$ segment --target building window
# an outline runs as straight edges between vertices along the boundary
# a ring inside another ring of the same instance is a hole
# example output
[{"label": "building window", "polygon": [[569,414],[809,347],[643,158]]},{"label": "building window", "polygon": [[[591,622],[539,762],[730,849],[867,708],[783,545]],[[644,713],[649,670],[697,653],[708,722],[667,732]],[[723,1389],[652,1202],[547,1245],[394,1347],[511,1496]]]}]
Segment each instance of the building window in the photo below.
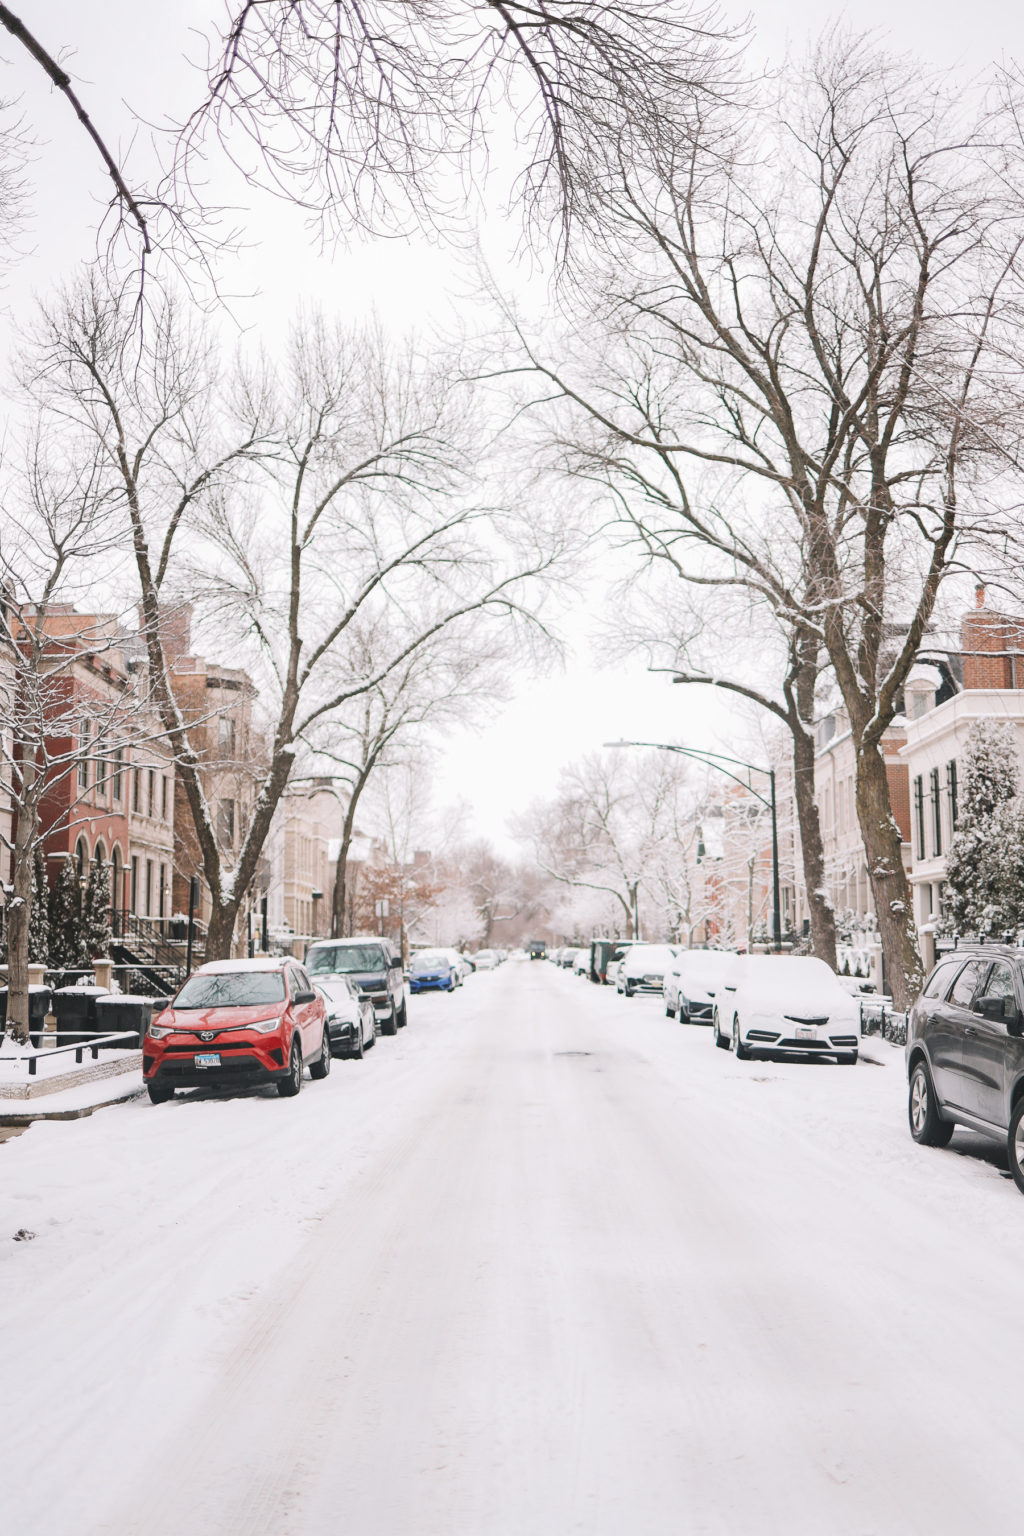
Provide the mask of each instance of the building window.
[{"label": "building window", "polygon": [[139,861],[137,856],[132,856],[131,863],[130,890],[130,907],[133,914],[137,914],[138,910],[138,889]]},{"label": "building window", "polygon": [[91,722],[86,719],[81,722],[78,734],[79,759],[77,773],[77,782],[79,790],[87,790],[89,786],[89,759],[88,755],[91,729]]},{"label": "building window", "polygon": [[168,779],[166,775],[161,776],[161,818],[165,823],[168,819]]},{"label": "building window", "polygon": [[147,917],[152,916],[153,878],[153,861],[147,858],[146,863],[145,898],[145,912]]},{"label": "building window", "polygon": [[166,899],[167,877],[166,867],[162,862],[159,867],[159,902],[157,914],[161,919],[166,915],[165,911]]},{"label": "building window", "polygon": [[233,756],[235,752],[236,734],[235,722],[231,717],[221,716],[219,720],[219,748],[222,755]]},{"label": "building window", "polygon": [[933,831],[933,855],[937,857],[942,853],[942,829],[940,783],[940,777],[938,768],[934,768],[930,771],[929,780],[929,795],[931,803]]},{"label": "building window", "polygon": [[925,829],[923,780],[922,776],[916,776],[913,783],[914,815],[918,858],[923,859],[925,855]]},{"label": "building window", "polygon": [[113,755],[112,789],[114,802],[122,801],[123,791],[124,757],[124,748],[117,748]]},{"label": "building window", "polygon": [[155,773],[153,769],[148,769],[148,814],[151,819],[155,817]]},{"label": "building window", "polygon": [[957,775],[957,766],[956,759],[951,759],[946,766],[947,786],[950,811],[950,825],[951,833],[956,831],[958,822]]},{"label": "building window", "polygon": [[141,811],[141,770],[136,768],[133,773],[132,808],[133,812],[138,813]]},{"label": "building window", "polygon": [[226,847],[233,847],[234,843],[235,817],[235,807],[233,799],[221,799],[218,804],[217,830],[219,842]]}]

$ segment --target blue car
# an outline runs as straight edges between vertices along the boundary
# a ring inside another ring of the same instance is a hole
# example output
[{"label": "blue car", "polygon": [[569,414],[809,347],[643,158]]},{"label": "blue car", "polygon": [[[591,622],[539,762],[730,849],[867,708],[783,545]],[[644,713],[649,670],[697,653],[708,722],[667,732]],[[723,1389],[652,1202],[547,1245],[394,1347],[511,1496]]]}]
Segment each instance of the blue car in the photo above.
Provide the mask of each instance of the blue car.
[{"label": "blue car", "polygon": [[442,990],[451,992],[455,990],[458,980],[454,966],[448,956],[437,952],[424,951],[413,955],[410,962],[409,977],[409,989],[412,994],[427,990]]}]

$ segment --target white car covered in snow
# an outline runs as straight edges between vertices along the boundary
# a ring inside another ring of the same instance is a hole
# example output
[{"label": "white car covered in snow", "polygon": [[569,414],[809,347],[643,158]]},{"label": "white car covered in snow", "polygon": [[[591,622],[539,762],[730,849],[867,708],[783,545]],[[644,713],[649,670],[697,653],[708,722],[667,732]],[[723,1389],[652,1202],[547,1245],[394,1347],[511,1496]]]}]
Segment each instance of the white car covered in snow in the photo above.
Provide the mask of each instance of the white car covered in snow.
[{"label": "white car covered in snow", "polygon": [[739,1059],[748,1059],[755,1053],[797,1055],[830,1055],[841,1063],[856,1064],[861,1036],[859,1008],[856,1001],[840,986],[837,976],[824,961],[811,957],[760,955],[738,957],[722,978],[713,1009],[714,1042],[723,1049],[732,1049]]},{"label": "white car covered in snow", "polygon": [[724,950],[688,949],[677,951],[672,965],[665,974],[664,991],[666,1015],[682,1022],[712,1024],[715,996],[724,976],[735,967],[736,953]]},{"label": "white car covered in snow", "polygon": [[619,967],[616,978],[616,989],[629,998],[639,993],[662,994],[666,972],[674,962],[676,951],[671,946],[643,943],[636,943],[629,948]]}]

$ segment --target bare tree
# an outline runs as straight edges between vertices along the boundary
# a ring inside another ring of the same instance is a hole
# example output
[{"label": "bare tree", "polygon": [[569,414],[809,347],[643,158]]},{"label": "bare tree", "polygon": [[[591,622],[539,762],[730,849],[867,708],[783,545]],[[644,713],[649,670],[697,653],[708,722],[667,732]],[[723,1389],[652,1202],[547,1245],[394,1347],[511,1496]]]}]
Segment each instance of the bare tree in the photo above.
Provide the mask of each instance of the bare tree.
[{"label": "bare tree", "polygon": [[[435,634],[348,706],[323,720],[310,734],[314,777],[324,777],[324,768],[345,801],[340,845],[336,862],[331,934],[344,935],[348,925],[347,866],[363,793],[378,774],[407,760],[410,751],[422,758],[426,732],[464,721],[501,693],[511,652],[502,635],[485,636],[471,626],[452,625]],[[350,675],[373,676],[402,646],[402,637],[384,614],[370,622],[353,624],[345,648],[345,665]]]},{"label": "bare tree", "polygon": [[[539,866],[551,879],[573,888],[603,892],[617,904],[627,937],[636,937],[641,889],[656,870],[671,883],[671,865],[684,862],[695,843],[691,793],[686,766],[673,755],[652,752],[631,754],[590,754],[563,770],[557,794],[549,803],[534,805],[514,821],[515,834],[531,845]],[[648,895],[655,900],[655,887],[647,886]]]},{"label": "bare tree", "polygon": [[486,172],[493,137],[502,133],[519,159],[519,192],[529,214],[555,217],[564,240],[574,219],[588,211],[593,168],[606,144],[630,142],[669,117],[678,123],[693,93],[719,87],[732,44],[712,6],[686,10],[655,0],[633,0],[611,7],[590,1],[549,0],[541,9],[515,0],[489,0],[477,8],[454,0],[376,0],[358,7],[329,0],[243,0],[210,40],[206,97],[180,131],[176,175],[190,181],[192,164],[209,156],[211,140],[223,146],[242,171],[337,230],[451,220],[453,173],[468,189]]},{"label": "bare tree", "polygon": [[[138,577],[151,684],[191,810],[212,907],[207,942],[210,957],[229,953],[239,907],[258,869],[266,835],[297,755],[326,721],[378,686],[439,635],[467,623],[537,628],[538,583],[554,570],[567,534],[537,518],[475,500],[488,438],[445,360],[390,351],[377,329],[345,332],[314,319],[297,328],[273,392],[263,370],[237,372],[229,392],[210,362],[209,342],[179,326],[170,304],[138,339],[121,307],[92,281],[46,316],[28,372],[45,407],[79,435],[83,452],[100,455],[129,526]],[[173,580],[187,587],[220,636],[245,656],[268,712],[266,762],[237,848],[219,844],[199,758],[175,695],[163,639],[162,604]],[[356,623],[370,624],[387,614],[394,645],[366,670],[346,645]]]},{"label": "bare tree", "polygon": [[153,715],[143,683],[125,666],[125,632],[116,614],[76,614],[73,600],[98,589],[98,566],[115,562],[120,531],[96,459],[79,467],[61,461],[62,456],[39,431],[31,438],[24,462],[8,464],[4,498],[5,531],[0,544],[0,781],[10,812],[0,825],[0,843],[9,858],[10,880],[5,888],[8,964],[7,1033],[20,1045],[29,1040],[28,987],[29,933],[38,883],[33,877],[45,840],[73,829],[95,812],[85,807],[98,783],[111,785],[115,765],[128,761],[133,749],[152,739]]},{"label": "bare tree", "polygon": [[780,617],[744,579],[737,562],[730,566],[731,581],[715,582],[707,573],[699,584],[687,580],[692,565],[661,537],[647,538],[652,520],[636,496],[626,497],[625,539],[632,545],[638,533],[642,542],[649,581],[630,582],[632,610],[617,623],[618,644],[642,649],[653,669],[667,672],[677,683],[720,690],[739,701],[745,701],[785,727],[788,739],[802,870],[813,953],[835,969],[837,961],[835,915],[826,877],[823,839],[815,791],[815,701],[825,655],[816,626],[799,624],[790,612]]},{"label": "bare tree", "polygon": [[889,802],[883,739],[900,706],[903,683],[929,627],[941,581],[988,534],[1010,535],[1017,488],[1005,482],[1020,460],[1017,347],[1021,238],[1013,124],[998,105],[881,55],[867,42],[831,34],[804,67],[786,69],[781,88],[752,88],[743,110],[702,101],[692,137],[665,136],[642,164],[624,160],[604,187],[607,236],[619,249],[600,281],[605,300],[599,322],[611,336],[578,369],[531,346],[530,358],[563,403],[564,441],[613,491],[642,548],[710,590],[743,588],[791,634],[782,715],[800,745],[809,722],[810,679],[822,658],[832,669],[849,715],[856,756],[856,801],[890,985],[900,1005],[916,995],[921,973],[899,833]]}]

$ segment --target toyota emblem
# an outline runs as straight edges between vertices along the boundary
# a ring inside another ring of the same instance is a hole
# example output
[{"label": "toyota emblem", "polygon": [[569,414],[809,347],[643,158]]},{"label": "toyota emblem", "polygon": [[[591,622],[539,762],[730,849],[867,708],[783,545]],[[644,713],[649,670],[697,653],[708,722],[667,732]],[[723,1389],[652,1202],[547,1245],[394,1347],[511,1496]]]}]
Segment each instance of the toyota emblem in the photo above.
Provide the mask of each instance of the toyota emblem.
[{"label": "toyota emblem", "polygon": [[206,1030],[200,1032],[199,1037],[203,1042],[212,1041],[215,1037],[215,1032],[213,1031]]}]

